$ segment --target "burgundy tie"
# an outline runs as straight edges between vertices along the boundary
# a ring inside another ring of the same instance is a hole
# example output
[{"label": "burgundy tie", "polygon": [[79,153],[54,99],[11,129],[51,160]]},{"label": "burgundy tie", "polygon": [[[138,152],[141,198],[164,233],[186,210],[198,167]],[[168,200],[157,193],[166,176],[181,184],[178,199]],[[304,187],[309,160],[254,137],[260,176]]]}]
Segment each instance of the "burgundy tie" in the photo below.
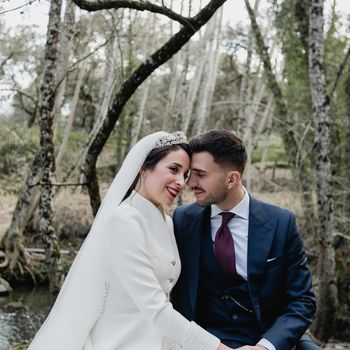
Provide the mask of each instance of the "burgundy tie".
[{"label": "burgundy tie", "polygon": [[237,277],[236,264],[235,258],[234,243],[231,232],[228,227],[228,222],[232,219],[235,214],[228,212],[223,212],[219,214],[222,215],[222,223],[217,232],[216,235],[214,244],[216,257],[220,265],[227,275],[233,278]]}]

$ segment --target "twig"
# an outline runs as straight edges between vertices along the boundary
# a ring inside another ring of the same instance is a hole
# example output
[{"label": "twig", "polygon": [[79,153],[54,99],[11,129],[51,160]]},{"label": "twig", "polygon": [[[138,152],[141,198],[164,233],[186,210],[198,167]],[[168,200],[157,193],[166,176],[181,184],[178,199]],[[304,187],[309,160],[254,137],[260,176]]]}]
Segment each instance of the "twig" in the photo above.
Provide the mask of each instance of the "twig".
[{"label": "twig", "polygon": [[350,241],[350,236],[344,234],[340,232],[336,232],[332,235],[335,236],[333,237],[338,236]]},{"label": "twig", "polygon": [[31,0],[29,1],[25,4],[19,6],[8,10],[3,10],[5,11],[0,12],[0,15],[3,14],[17,10],[26,6],[30,5],[34,2],[38,0]]},{"label": "twig", "polygon": [[183,25],[191,28],[195,31],[193,27],[192,20],[191,18],[187,18],[173,11],[169,8],[164,6],[160,6],[147,1],[123,0],[107,0],[101,1],[79,0],[73,0],[79,7],[88,11],[96,11],[104,9],[114,9],[125,8],[134,9],[140,11],[148,11],[159,14],[164,15],[173,20],[178,22]]},{"label": "twig", "polygon": [[2,70],[5,65],[6,65],[7,61],[11,59],[13,57],[14,53],[14,51],[13,51],[1,62],[0,66],[0,70]]},{"label": "twig", "polygon": [[86,55],[79,59],[75,62],[68,68],[66,72],[58,82],[57,82],[55,91],[57,91],[58,88],[63,81],[67,76],[68,74],[72,72],[79,63],[85,60],[96,52],[108,43],[109,39],[107,39],[107,40],[92,51],[90,52]]},{"label": "twig", "polygon": [[336,77],[331,90],[329,94],[330,98],[332,97],[336,89],[338,83],[340,79],[341,74],[342,74],[348,60],[350,56],[350,45],[346,53],[344,58],[339,67],[337,72]]},{"label": "twig", "polygon": [[31,269],[27,266],[24,266],[24,268],[29,274],[30,275],[35,286],[37,286],[37,282],[34,274]]},{"label": "twig", "polygon": [[[46,253],[46,249],[42,248],[25,248],[26,253],[31,254],[44,254]],[[60,250],[60,254],[62,255],[66,255],[70,254],[70,251],[68,250]],[[74,253],[77,253],[77,251],[74,251]]]},{"label": "twig", "polygon": [[88,184],[86,183],[53,183],[37,182],[39,183],[31,184],[29,186],[30,188],[34,187],[39,186],[49,185],[53,187],[55,186],[56,187],[73,186],[85,186]]}]

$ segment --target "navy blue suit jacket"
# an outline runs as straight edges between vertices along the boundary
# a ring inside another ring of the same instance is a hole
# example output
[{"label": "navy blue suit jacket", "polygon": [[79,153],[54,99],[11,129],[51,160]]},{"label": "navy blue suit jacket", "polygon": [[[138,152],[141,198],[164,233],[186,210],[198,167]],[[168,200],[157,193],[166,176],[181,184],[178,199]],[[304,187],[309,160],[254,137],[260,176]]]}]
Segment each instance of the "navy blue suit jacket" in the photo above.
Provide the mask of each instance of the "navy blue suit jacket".
[{"label": "navy blue suit jacket", "polygon": [[[262,329],[261,336],[269,340],[279,350],[287,350],[294,346],[313,320],[316,308],[310,273],[302,242],[295,223],[295,215],[288,210],[267,204],[250,197],[247,265],[249,292],[256,317]],[[175,228],[175,233],[182,265],[181,275],[172,293],[172,301],[174,308],[190,320],[195,320],[200,269],[201,243],[204,230],[210,230],[210,207],[202,208],[195,204],[179,206],[174,213],[173,219]]]}]

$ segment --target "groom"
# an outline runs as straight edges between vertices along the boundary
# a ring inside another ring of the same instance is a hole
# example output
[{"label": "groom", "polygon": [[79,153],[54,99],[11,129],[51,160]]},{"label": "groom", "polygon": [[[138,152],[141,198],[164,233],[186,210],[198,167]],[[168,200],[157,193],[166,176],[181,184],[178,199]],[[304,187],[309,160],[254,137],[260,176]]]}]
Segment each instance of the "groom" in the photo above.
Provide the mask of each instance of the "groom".
[{"label": "groom", "polygon": [[[243,186],[241,181],[247,157],[244,145],[238,137],[226,130],[211,130],[192,139],[189,144],[193,152],[191,164],[191,173],[188,184],[194,192],[197,204],[179,206],[173,216],[176,237],[182,264],[182,272],[172,294],[172,302],[175,308],[187,318],[193,320],[218,337],[226,345],[233,348],[249,345],[248,349],[288,350],[294,347],[313,320],[315,309],[315,298],[312,289],[311,277],[302,243],[296,226],[294,214],[287,210],[261,202],[250,196]],[[318,347],[307,340],[302,348],[313,349]]]}]

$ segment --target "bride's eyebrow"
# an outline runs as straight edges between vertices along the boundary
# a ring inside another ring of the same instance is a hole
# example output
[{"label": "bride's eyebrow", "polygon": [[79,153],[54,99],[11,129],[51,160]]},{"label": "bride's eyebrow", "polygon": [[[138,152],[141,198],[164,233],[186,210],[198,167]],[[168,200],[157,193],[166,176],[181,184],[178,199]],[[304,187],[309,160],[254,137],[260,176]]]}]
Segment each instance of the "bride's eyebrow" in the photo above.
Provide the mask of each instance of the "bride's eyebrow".
[{"label": "bride's eyebrow", "polygon": [[170,166],[174,166],[175,165],[179,167],[183,168],[183,165],[182,165],[178,163],[174,162],[170,164]]}]

